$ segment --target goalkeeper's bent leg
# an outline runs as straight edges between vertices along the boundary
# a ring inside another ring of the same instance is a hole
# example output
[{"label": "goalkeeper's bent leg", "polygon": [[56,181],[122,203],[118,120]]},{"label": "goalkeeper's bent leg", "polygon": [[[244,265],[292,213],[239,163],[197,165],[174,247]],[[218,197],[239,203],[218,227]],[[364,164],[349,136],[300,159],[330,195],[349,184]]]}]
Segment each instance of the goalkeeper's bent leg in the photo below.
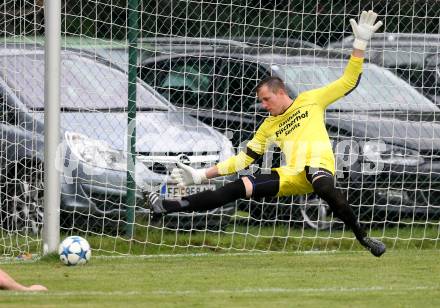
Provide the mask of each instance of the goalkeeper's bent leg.
[{"label": "goalkeeper's bent leg", "polygon": [[363,229],[358,222],[356,217],[346,198],[343,195],[341,191],[334,186],[334,181],[333,177],[326,176],[322,176],[313,181],[312,185],[315,192],[320,198],[327,202],[334,215],[343,221],[354,233],[357,239],[360,240],[367,236],[366,232]]},{"label": "goalkeeper's bent leg", "polygon": [[385,252],[386,248],[384,244],[378,240],[374,239],[368,237],[365,231],[358,222],[356,217],[346,198],[344,196],[341,191],[334,186],[334,180],[333,176],[326,175],[325,172],[312,178],[312,185],[315,191],[320,198],[327,202],[330,208],[336,216],[340,219],[352,230],[360,244],[367,248],[374,256],[379,257]]}]

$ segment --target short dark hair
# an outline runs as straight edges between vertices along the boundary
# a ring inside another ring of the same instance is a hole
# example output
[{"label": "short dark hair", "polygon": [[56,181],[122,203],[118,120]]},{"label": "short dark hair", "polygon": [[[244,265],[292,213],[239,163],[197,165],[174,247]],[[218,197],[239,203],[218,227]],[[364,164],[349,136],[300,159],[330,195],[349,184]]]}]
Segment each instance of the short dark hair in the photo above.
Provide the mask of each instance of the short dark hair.
[{"label": "short dark hair", "polygon": [[259,82],[256,88],[256,94],[263,86],[267,86],[273,93],[279,92],[277,91],[282,90],[287,93],[287,91],[284,83],[282,79],[278,77],[274,76],[271,76],[264,79]]}]

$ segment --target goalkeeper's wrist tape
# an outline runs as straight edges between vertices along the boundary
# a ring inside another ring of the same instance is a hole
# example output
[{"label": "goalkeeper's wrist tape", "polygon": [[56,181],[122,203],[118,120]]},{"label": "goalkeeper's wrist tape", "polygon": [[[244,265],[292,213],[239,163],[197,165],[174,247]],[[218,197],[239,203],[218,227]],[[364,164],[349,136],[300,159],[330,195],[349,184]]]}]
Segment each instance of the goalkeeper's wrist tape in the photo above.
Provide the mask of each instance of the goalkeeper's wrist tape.
[{"label": "goalkeeper's wrist tape", "polygon": [[368,42],[364,40],[356,39],[355,39],[353,43],[353,48],[361,50],[366,50],[366,49]]},{"label": "goalkeeper's wrist tape", "polygon": [[200,179],[200,183],[199,184],[204,182],[207,181],[206,170],[207,169],[196,169],[196,171]]}]

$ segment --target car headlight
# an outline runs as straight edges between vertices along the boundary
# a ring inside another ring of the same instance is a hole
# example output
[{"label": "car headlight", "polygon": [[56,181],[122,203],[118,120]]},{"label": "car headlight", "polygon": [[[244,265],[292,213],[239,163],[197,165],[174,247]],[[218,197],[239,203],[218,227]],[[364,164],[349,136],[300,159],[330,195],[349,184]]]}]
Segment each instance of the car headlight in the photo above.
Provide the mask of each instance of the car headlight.
[{"label": "car headlight", "polygon": [[424,162],[423,156],[422,158],[419,152],[414,150],[394,145],[388,144],[384,142],[376,142],[367,142],[363,145],[363,149],[364,159],[368,161],[378,163],[391,164],[413,166],[418,165]]},{"label": "car headlight", "polygon": [[110,145],[103,141],[93,139],[81,134],[73,132],[65,132],[65,138],[67,143],[72,152],[75,154],[78,159],[88,164],[101,168],[125,171],[127,170],[127,157],[125,152],[123,151],[113,149]]}]

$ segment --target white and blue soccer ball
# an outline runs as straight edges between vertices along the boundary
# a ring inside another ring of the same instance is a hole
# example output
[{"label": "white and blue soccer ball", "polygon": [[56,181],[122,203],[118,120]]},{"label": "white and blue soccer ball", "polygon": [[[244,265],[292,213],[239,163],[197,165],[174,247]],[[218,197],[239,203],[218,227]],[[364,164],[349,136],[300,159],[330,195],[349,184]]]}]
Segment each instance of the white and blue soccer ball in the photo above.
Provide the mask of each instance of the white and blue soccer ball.
[{"label": "white and blue soccer ball", "polygon": [[89,243],[83,238],[79,236],[69,236],[60,243],[58,251],[60,259],[64,264],[69,266],[87,263],[90,259],[91,255],[91,249]]}]

